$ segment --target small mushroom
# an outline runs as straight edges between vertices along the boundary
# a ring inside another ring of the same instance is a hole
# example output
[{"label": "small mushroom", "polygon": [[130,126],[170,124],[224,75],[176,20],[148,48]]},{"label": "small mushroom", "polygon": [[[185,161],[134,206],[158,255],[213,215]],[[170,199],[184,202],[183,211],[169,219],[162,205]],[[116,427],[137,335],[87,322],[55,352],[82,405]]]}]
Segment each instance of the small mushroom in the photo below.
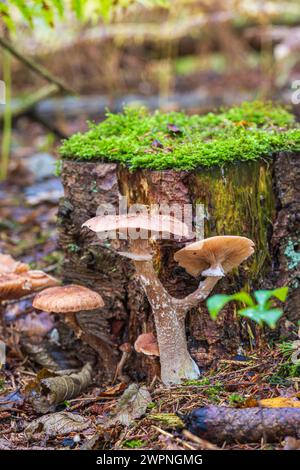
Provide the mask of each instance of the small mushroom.
[{"label": "small mushroom", "polygon": [[104,306],[104,302],[101,296],[97,293],[85,287],[78,285],[72,284],[67,286],[52,287],[44,290],[35,297],[33,303],[33,307],[39,310],[51,313],[56,313],[65,316],[66,322],[75,332],[77,337],[82,336],[82,331],[77,322],[76,313],[83,311],[95,310]]},{"label": "small mushroom", "polygon": [[118,377],[122,382],[127,382],[126,378],[123,374],[123,368],[132,351],[132,345],[127,342],[122,344],[119,348],[119,349],[122,353],[121,359],[120,360],[117,366],[115,374],[113,381],[114,384]]},{"label": "small mushroom", "polygon": [[144,355],[151,356],[160,356],[158,345],[155,336],[151,333],[145,333],[140,335],[139,335],[134,345],[136,352],[146,354]]},{"label": "small mushroom", "polygon": [[174,258],[188,273],[195,277],[199,276],[222,277],[233,268],[238,266],[243,261],[249,257],[254,251],[254,245],[253,241],[245,237],[235,236],[215,236],[188,245],[175,253]]}]

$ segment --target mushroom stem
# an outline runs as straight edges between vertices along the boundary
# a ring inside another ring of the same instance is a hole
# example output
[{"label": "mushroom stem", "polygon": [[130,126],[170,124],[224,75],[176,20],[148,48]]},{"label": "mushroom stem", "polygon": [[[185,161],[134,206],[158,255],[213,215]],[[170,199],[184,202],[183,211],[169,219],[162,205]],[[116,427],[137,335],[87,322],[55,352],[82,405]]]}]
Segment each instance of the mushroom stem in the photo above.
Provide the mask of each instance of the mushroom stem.
[{"label": "mushroom stem", "polygon": [[122,381],[126,381],[124,380],[123,379],[123,368],[127,360],[130,355],[130,353],[126,352],[122,352],[122,355],[120,360],[117,365],[114,377],[112,383],[114,384],[118,378]]},{"label": "mushroom stem", "polygon": [[160,354],[161,370],[161,378],[164,384],[168,385],[177,384],[186,379],[195,379],[199,377],[200,373],[199,368],[191,357],[188,351],[185,329],[185,315],[190,308],[194,307],[207,297],[217,282],[219,278],[207,278],[201,286],[193,293],[183,299],[177,299],[171,296],[162,285],[154,269],[152,262],[146,261],[135,261],[136,272],[141,282],[152,308],[155,324]]}]

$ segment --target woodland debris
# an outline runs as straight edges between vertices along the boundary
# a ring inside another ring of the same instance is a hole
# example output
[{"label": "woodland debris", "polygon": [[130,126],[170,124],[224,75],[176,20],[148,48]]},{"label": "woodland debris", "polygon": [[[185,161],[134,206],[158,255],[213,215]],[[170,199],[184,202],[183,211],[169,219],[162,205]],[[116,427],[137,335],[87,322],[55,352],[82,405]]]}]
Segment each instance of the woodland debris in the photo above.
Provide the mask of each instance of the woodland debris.
[{"label": "woodland debris", "polygon": [[300,450],[300,440],[293,437],[287,436],[284,442],[284,450]]},{"label": "woodland debris", "polygon": [[34,381],[27,385],[26,392],[28,396],[27,401],[30,402],[35,410],[40,413],[46,413],[51,410],[55,410],[57,404],[64,402],[64,401],[79,395],[90,385],[92,378],[92,368],[91,364],[87,363],[80,372],[63,375],[57,375],[49,373],[48,377],[40,378],[38,377],[36,381]]},{"label": "woodland debris", "polygon": [[16,407],[17,405],[22,406],[24,402],[24,398],[23,396],[18,389],[17,389],[4,396],[0,396],[0,409],[9,409],[13,407]]},{"label": "woodland debris", "polygon": [[156,421],[161,426],[168,429],[180,429],[184,427],[184,423],[183,422],[175,413],[151,413],[146,417],[150,420]]},{"label": "woodland debris", "polygon": [[86,418],[77,414],[73,414],[68,412],[59,412],[45,415],[38,418],[33,421],[25,428],[25,432],[29,438],[32,434],[41,433],[46,434],[47,437],[54,437],[60,435],[64,435],[68,434],[72,432],[80,432],[86,429],[90,426],[90,421]]},{"label": "woodland debris", "polygon": [[300,410],[293,408],[262,408],[258,407],[252,408],[237,409],[226,407],[209,406],[200,408],[194,410],[184,418],[186,426],[190,432],[200,437],[216,443],[229,442],[259,442],[262,438],[268,442],[275,442],[287,436],[296,437],[300,437]]},{"label": "woodland debris", "polygon": [[109,426],[118,423],[122,424],[125,426],[129,426],[132,422],[134,420],[139,418],[146,412],[148,404],[152,402],[151,396],[149,392],[146,387],[141,387],[137,384],[133,383],[127,388],[118,401],[116,413],[109,421]]}]

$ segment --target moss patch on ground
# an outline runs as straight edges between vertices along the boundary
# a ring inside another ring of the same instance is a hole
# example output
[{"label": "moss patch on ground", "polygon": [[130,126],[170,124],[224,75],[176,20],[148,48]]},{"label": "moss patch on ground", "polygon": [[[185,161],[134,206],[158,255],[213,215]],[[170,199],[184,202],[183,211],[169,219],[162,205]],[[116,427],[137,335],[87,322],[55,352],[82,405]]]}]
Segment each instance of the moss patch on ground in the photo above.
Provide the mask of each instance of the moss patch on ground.
[{"label": "moss patch on ground", "polygon": [[282,107],[271,103],[252,102],[217,113],[189,116],[180,112],[163,113],[158,111],[152,114],[144,108],[124,108],[124,112],[117,114],[108,113],[106,119],[99,124],[89,123],[89,129],[85,134],[78,133],[63,142],[60,151],[62,158],[83,161],[100,160],[104,162],[121,162],[133,169],[144,168],[159,170],[167,169],[188,170],[202,166],[209,167],[216,165],[221,166],[232,161],[249,161],[271,156],[279,151],[292,152],[300,152],[300,127],[295,122],[293,115]]}]

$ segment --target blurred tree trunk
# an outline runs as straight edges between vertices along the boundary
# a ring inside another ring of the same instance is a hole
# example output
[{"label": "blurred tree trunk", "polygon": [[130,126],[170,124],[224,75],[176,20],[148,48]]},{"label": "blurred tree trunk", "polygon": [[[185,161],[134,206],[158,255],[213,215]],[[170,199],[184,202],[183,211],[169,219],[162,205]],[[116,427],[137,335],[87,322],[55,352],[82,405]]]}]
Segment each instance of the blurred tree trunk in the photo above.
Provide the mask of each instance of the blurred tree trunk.
[{"label": "blurred tree trunk", "polygon": [[[126,248],[126,241],[101,244],[96,235],[80,228],[82,223],[95,215],[99,204],[110,203],[118,207],[120,195],[127,196],[129,205],[134,203],[151,204],[192,204],[195,210],[197,204],[205,204],[205,236],[228,234],[246,236],[254,240],[256,247],[255,255],[236,272],[229,275],[216,286],[215,292],[233,292],[243,289],[269,288],[288,284],[292,288],[281,328],[285,335],[299,316],[299,257],[298,248],[300,229],[300,195],[296,188],[300,187],[300,157],[281,154],[271,160],[229,165],[222,169],[217,167],[184,172],[141,170],[134,172],[116,164],[107,164],[64,161],[62,176],[66,195],[61,201],[58,219],[61,245],[65,253],[64,276],[67,281],[76,282],[92,287],[103,295],[106,305],[100,318],[90,317],[86,324],[106,346],[106,368],[115,369],[118,345],[126,341],[133,343],[140,333],[154,331],[154,324],[148,303],[134,275],[134,270],[130,261],[117,255],[114,251],[121,246],[123,252]],[[204,304],[190,313],[187,319],[187,330],[189,347],[192,355],[200,367],[206,367],[219,358],[228,355],[233,355],[256,345],[262,337],[253,324],[236,318],[234,308],[229,305],[216,322],[210,320]],[[177,240],[161,240],[154,243],[154,263],[161,280],[172,295],[182,298],[195,289],[199,280],[192,278],[172,260],[174,253],[184,245]],[[151,373],[143,356],[132,353],[128,373],[139,378]]]}]

